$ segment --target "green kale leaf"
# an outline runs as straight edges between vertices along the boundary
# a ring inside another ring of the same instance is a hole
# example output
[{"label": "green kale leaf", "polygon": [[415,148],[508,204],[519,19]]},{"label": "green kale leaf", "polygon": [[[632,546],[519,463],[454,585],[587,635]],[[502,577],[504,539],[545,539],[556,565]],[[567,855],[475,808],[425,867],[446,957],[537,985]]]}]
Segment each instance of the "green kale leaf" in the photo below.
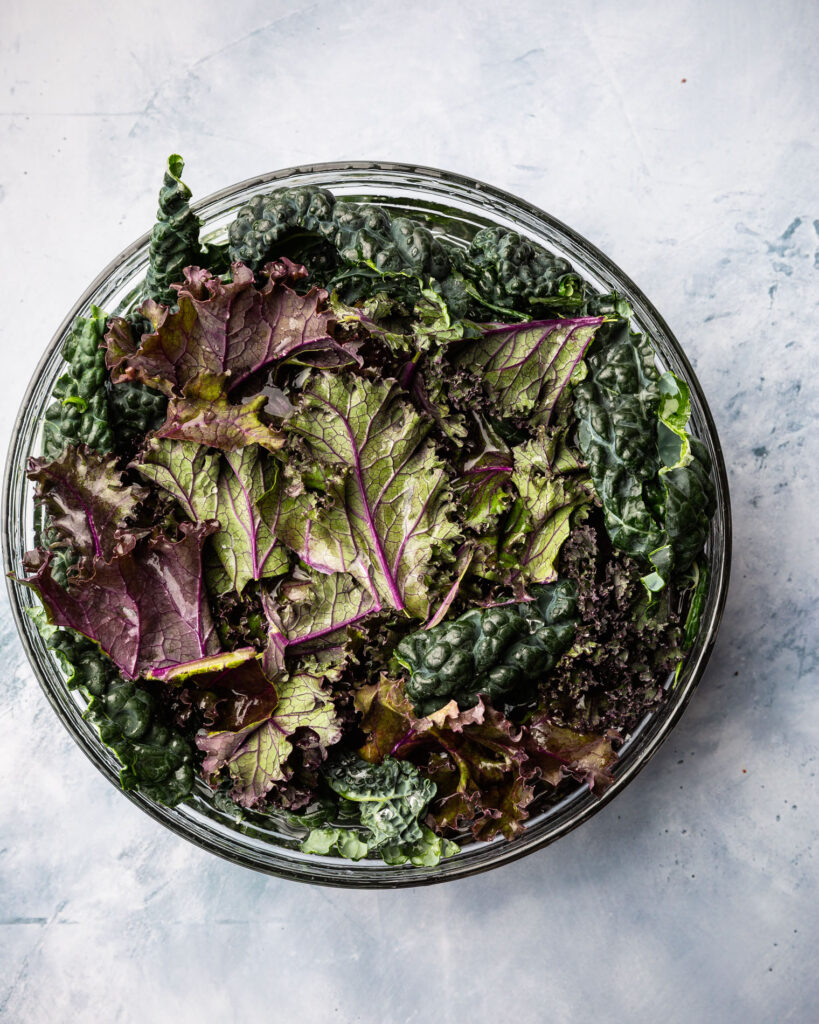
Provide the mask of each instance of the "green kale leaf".
[{"label": "green kale leaf", "polygon": [[43,454],[46,459],[56,458],[69,445],[85,444],[96,451],[107,452],[113,448],[113,436],[110,428],[106,385],[107,377],[104,351],[101,347],[106,325],[106,315],[100,308],[92,307],[90,317],[77,319],[63,347],[63,356],[68,364],[66,372],[58,379],[53,392],[54,402],[46,410],[43,429]]},{"label": "green kale leaf", "polygon": [[38,624],[51,647],[57,652],[68,674],[67,686],[72,689],[80,688],[90,700],[83,717],[97,727],[103,743],[113,751],[121,763],[120,783],[124,790],[138,790],[146,796],[168,806],[175,806],[189,796],[194,785],[193,747],[177,728],[164,722],[155,698],[138,682],[123,679],[95,644],[75,633],[46,626],[44,613],[43,622]]},{"label": "green kale leaf", "polygon": [[575,388],[575,412],[579,422],[577,439],[604,510],[607,530],[615,547],[654,568],[645,578],[646,589],[655,592],[663,588],[671,571],[685,571],[703,547],[715,506],[715,492],[710,477],[710,459],[703,443],[685,433],[689,410],[687,387],[670,374],[660,375],[654,364],[654,353],[646,337],[631,332],[626,322],[614,326],[598,350],[588,359],[589,377]]},{"label": "green kale leaf", "polygon": [[452,621],[410,634],[397,645],[395,657],[411,674],[404,685],[419,717],[431,715],[453,699],[461,709],[474,708],[482,694],[495,705],[525,703],[545,675],[552,670],[561,654],[571,646],[575,630],[575,594],[573,584],[564,581],[535,589],[533,602],[492,608],[484,611],[472,610]]},{"label": "green kale leaf", "polygon": [[184,161],[178,154],[172,154],[168,160],[162,187],[159,193],[159,205],[156,222],[151,233],[148,270],[145,283],[145,292],[149,298],[169,305],[177,300],[172,285],[183,281],[183,268],[198,264],[201,258],[199,242],[200,221],[190,208],[189,201],[192,195],[189,189],[180,179],[184,166]]}]

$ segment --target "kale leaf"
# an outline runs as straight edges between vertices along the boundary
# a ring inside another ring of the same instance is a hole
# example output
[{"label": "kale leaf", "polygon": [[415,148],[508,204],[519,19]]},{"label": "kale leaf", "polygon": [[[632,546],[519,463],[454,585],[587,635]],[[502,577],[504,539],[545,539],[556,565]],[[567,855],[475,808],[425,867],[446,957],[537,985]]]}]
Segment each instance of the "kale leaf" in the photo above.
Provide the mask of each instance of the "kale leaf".
[{"label": "kale leaf", "polygon": [[[318,828],[315,822],[302,844],[302,851],[325,854],[334,853],[355,860],[368,856],[378,856],[388,864],[395,865],[409,862],[415,865],[435,866],[442,857],[454,855],[458,849],[457,845],[434,834],[421,820],[435,792],[435,785],[412,764],[387,757],[381,764],[371,764],[350,753],[337,757],[327,765],[323,775],[337,799],[325,803]],[[304,819],[294,815],[291,820],[300,825]],[[328,824],[338,820],[339,825]]]},{"label": "kale leaf", "polygon": [[58,655],[68,674],[67,684],[70,689],[79,688],[90,699],[84,717],[98,729],[102,742],[113,751],[121,763],[120,782],[123,789],[140,791],[143,795],[171,807],[185,800],[194,788],[194,748],[180,731],[164,721],[156,700],[141,683],[123,679],[95,644],[75,633],[48,625],[42,609],[34,617],[43,636]]},{"label": "kale leaf", "polygon": [[424,619],[429,612],[431,568],[441,571],[452,558],[450,549],[457,533],[444,466],[428,437],[432,424],[399,398],[396,382],[368,381],[344,374],[317,373],[304,384],[298,412],[284,423],[289,434],[300,437],[314,462],[333,475],[328,480],[326,494],[320,496],[306,491],[293,495],[281,490],[281,508],[278,515],[278,535],[308,566],[322,573],[345,572],[355,577],[372,595],[377,608],[390,607]]},{"label": "kale leaf", "polygon": [[46,459],[56,458],[69,445],[85,444],[96,451],[107,452],[113,448],[113,437],[110,425],[106,387],[107,377],[104,352],[101,347],[106,325],[106,314],[97,307],[92,307],[90,317],[77,319],[63,347],[63,357],[69,365],[66,371],[58,380],[53,391],[54,402],[46,409],[43,430],[43,454]]},{"label": "kale leaf", "polygon": [[[646,337],[631,332],[626,322],[614,326],[600,347],[588,359],[589,377],[575,388],[575,412],[579,422],[577,440],[603,506],[607,530],[616,548],[654,567],[644,580],[648,590],[659,591],[665,584],[671,571],[685,571],[704,545],[715,506],[715,492],[710,477],[710,459],[703,443],[685,433],[688,408],[682,383],[669,374],[661,377],[654,363],[654,353]],[[674,461],[665,465],[662,455]]]},{"label": "kale leaf", "polygon": [[552,670],[561,654],[571,646],[574,633],[575,594],[573,584],[562,582],[534,589],[534,601],[516,606],[495,607],[484,611],[472,610],[456,619],[407,636],[397,646],[395,656],[410,673],[405,685],[418,717],[430,715],[454,699],[462,710],[475,706],[481,694],[496,705],[525,703],[542,677]]},{"label": "kale leaf", "polygon": [[176,302],[176,295],[172,285],[183,280],[183,268],[200,263],[200,250],[199,241],[200,221],[190,208],[189,201],[192,195],[189,189],[180,179],[184,166],[184,161],[178,154],[172,154],[168,159],[162,187],[159,193],[159,205],[156,222],[151,233],[148,269],[145,284],[145,292],[149,298],[167,304]]}]

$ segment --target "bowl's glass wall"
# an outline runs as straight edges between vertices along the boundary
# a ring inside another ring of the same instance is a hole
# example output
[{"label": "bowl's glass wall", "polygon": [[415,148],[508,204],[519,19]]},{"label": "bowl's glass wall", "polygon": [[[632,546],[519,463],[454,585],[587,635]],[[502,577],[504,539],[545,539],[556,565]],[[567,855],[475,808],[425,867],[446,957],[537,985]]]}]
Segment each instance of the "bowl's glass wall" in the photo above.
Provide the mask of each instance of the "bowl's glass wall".
[{"label": "bowl's glass wall", "polygon": [[[132,792],[126,795],[145,811],[181,835],[235,862],[290,878],[326,884],[357,886],[402,886],[440,881],[491,868],[552,842],[581,823],[615,795],[650,758],[682,712],[702,672],[715,638],[727,588],[730,553],[730,517],[726,475],[714,425],[694,373],[664,321],[635,285],[589,243],[541,211],[484,184],[427,168],[365,163],[350,165],[321,165],[278,172],[228,188],[196,204],[208,240],[221,240],[238,207],[256,193],[309,182],[327,187],[340,197],[382,203],[425,219],[452,239],[468,239],[481,225],[498,224],[515,229],[569,260],[578,272],[602,291],[616,290],[631,299],[636,328],[650,335],[662,364],[687,381],[692,390],[692,429],[706,444],[713,460],[718,502],[707,545],[711,578],[700,633],[664,706],[645,720],[623,749],[615,769],[616,781],[601,800],[579,786],[560,803],[531,818],[523,835],[511,842],[467,843],[458,854],[434,868],[386,865],[370,861],[352,862],[303,854],[298,850],[298,836],[283,829],[239,823],[213,806],[211,791],[201,782],[190,802],[171,810]],[[147,269],[148,235],[137,241],[98,276],[58,330],[36,372],[22,406],[8,456],[4,489],[4,557],[7,570],[20,571],[22,554],[33,545],[33,503],[23,470],[29,455],[39,453],[41,422],[55,381],[64,366],[59,352],[73,319],[96,305],[113,314],[131,307]],[[24,611],[36,603],[29,589],[10,585],[11,602],[23,643],[47,698],[85,753],[112,782],[118,785],[119,764],[82,717],[84,702],[80,695],[67,690],[58,664]]]}]

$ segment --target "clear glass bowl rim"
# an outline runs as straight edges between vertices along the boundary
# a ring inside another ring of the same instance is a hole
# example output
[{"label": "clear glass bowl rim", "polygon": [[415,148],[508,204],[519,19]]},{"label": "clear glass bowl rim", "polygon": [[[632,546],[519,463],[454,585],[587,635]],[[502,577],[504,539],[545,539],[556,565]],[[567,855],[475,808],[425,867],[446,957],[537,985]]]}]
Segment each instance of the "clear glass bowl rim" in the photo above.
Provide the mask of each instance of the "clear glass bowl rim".
[{"label": "clear glass bowl rim", "polygon": [[[714,645],[727,596],[731,553],[731,517],[727,473],[714,421],[700,385],[684,351],[659,313],[634,282],[592,243],[541,209],[496,187],[454,173],[424,166],[378,161],[317,163],[274,171],[226,187],[192,204],[207,226],[208,216],[236,196],[309,181],[336,190],[339,180],[375,196],[382,187],[428,193],[429,201],[470,202],[493,214],[486,222],[501,220],[567,256],[580,273],[629,296],[638,326],[649,334],[662,359],[687,381],[691,389],[693,422],[712,457],[717,506],[708,543],[710,582],[700,631],[678,681],[659,710],[647,718],[629,742],[615,770],[616,782],[598,799],[579,790],[528,824],[521,838],[470,845],[467,850],[433,868],[409,866],[392,867],[368,861],[352,862],[301,854],[284,847],[268,845],[261,849],[240,843],[240,833],[188,818],[180,808],[169,809],[131,791],[124,794],[146,813],[182,837],[237,864],[293,880],[353,888],[393,888],[437,883],[482,872],[534,852],[578,827],[610,802],[644,767],[679,720],[701,678]],[[5,572],[16,570],[25,547],[13,519],[27,485],[20,468],[31,451],[23,432],[27,427],[26,411],[74,318],[86,311],[104,285],[137,255],[148,251],[149,231],[129,245],[97,275],[62,322],[34,372],[18,412],[7,457],[3,482],[2,537]],[[65,727],[96,767],[119,789],[118,764],[81,717],[78,706],[65,703],[52,658],[26,612],[21,588],[7,578],[10,602],[19,636],[42,690]]]}]

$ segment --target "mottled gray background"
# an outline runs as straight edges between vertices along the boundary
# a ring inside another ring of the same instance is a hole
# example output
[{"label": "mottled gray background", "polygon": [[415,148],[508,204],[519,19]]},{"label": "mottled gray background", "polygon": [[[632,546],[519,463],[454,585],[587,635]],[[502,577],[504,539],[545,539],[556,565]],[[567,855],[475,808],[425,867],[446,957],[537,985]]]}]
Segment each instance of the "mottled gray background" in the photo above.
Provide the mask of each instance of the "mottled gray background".
[{"label": "mottled gray background", "polygon": [[33,679],[1,598],[0,1017],[13,1022],[252,1021],[439,1022],[807,1022],[819,1020],[816,744],[816,395],[819,198],[817,194],[817,5],[809,2],[585,2],[416,0],[412,5],[366,0],[110,3],[3,0],[0,15],[0,279],[3,289],[0,431],[5,448],[20,394],[57,323],[100,267],[151,224],[162,163],[171,150],[185,154],[187,180],[198,196],[258,172],[309,161],[378,158],[430,164],[487,180],[551,211],[602,247],[652,298],[688,351],[711,403],[728,461],[735,515],[734,574],[722,632],[710,668],[683,721],[645,772],[596,818],[552,848],[494,873],[437,888],[384,893],[332,891],[261,877],[198,851],[143,815],[95,772],[55,718]]}]

